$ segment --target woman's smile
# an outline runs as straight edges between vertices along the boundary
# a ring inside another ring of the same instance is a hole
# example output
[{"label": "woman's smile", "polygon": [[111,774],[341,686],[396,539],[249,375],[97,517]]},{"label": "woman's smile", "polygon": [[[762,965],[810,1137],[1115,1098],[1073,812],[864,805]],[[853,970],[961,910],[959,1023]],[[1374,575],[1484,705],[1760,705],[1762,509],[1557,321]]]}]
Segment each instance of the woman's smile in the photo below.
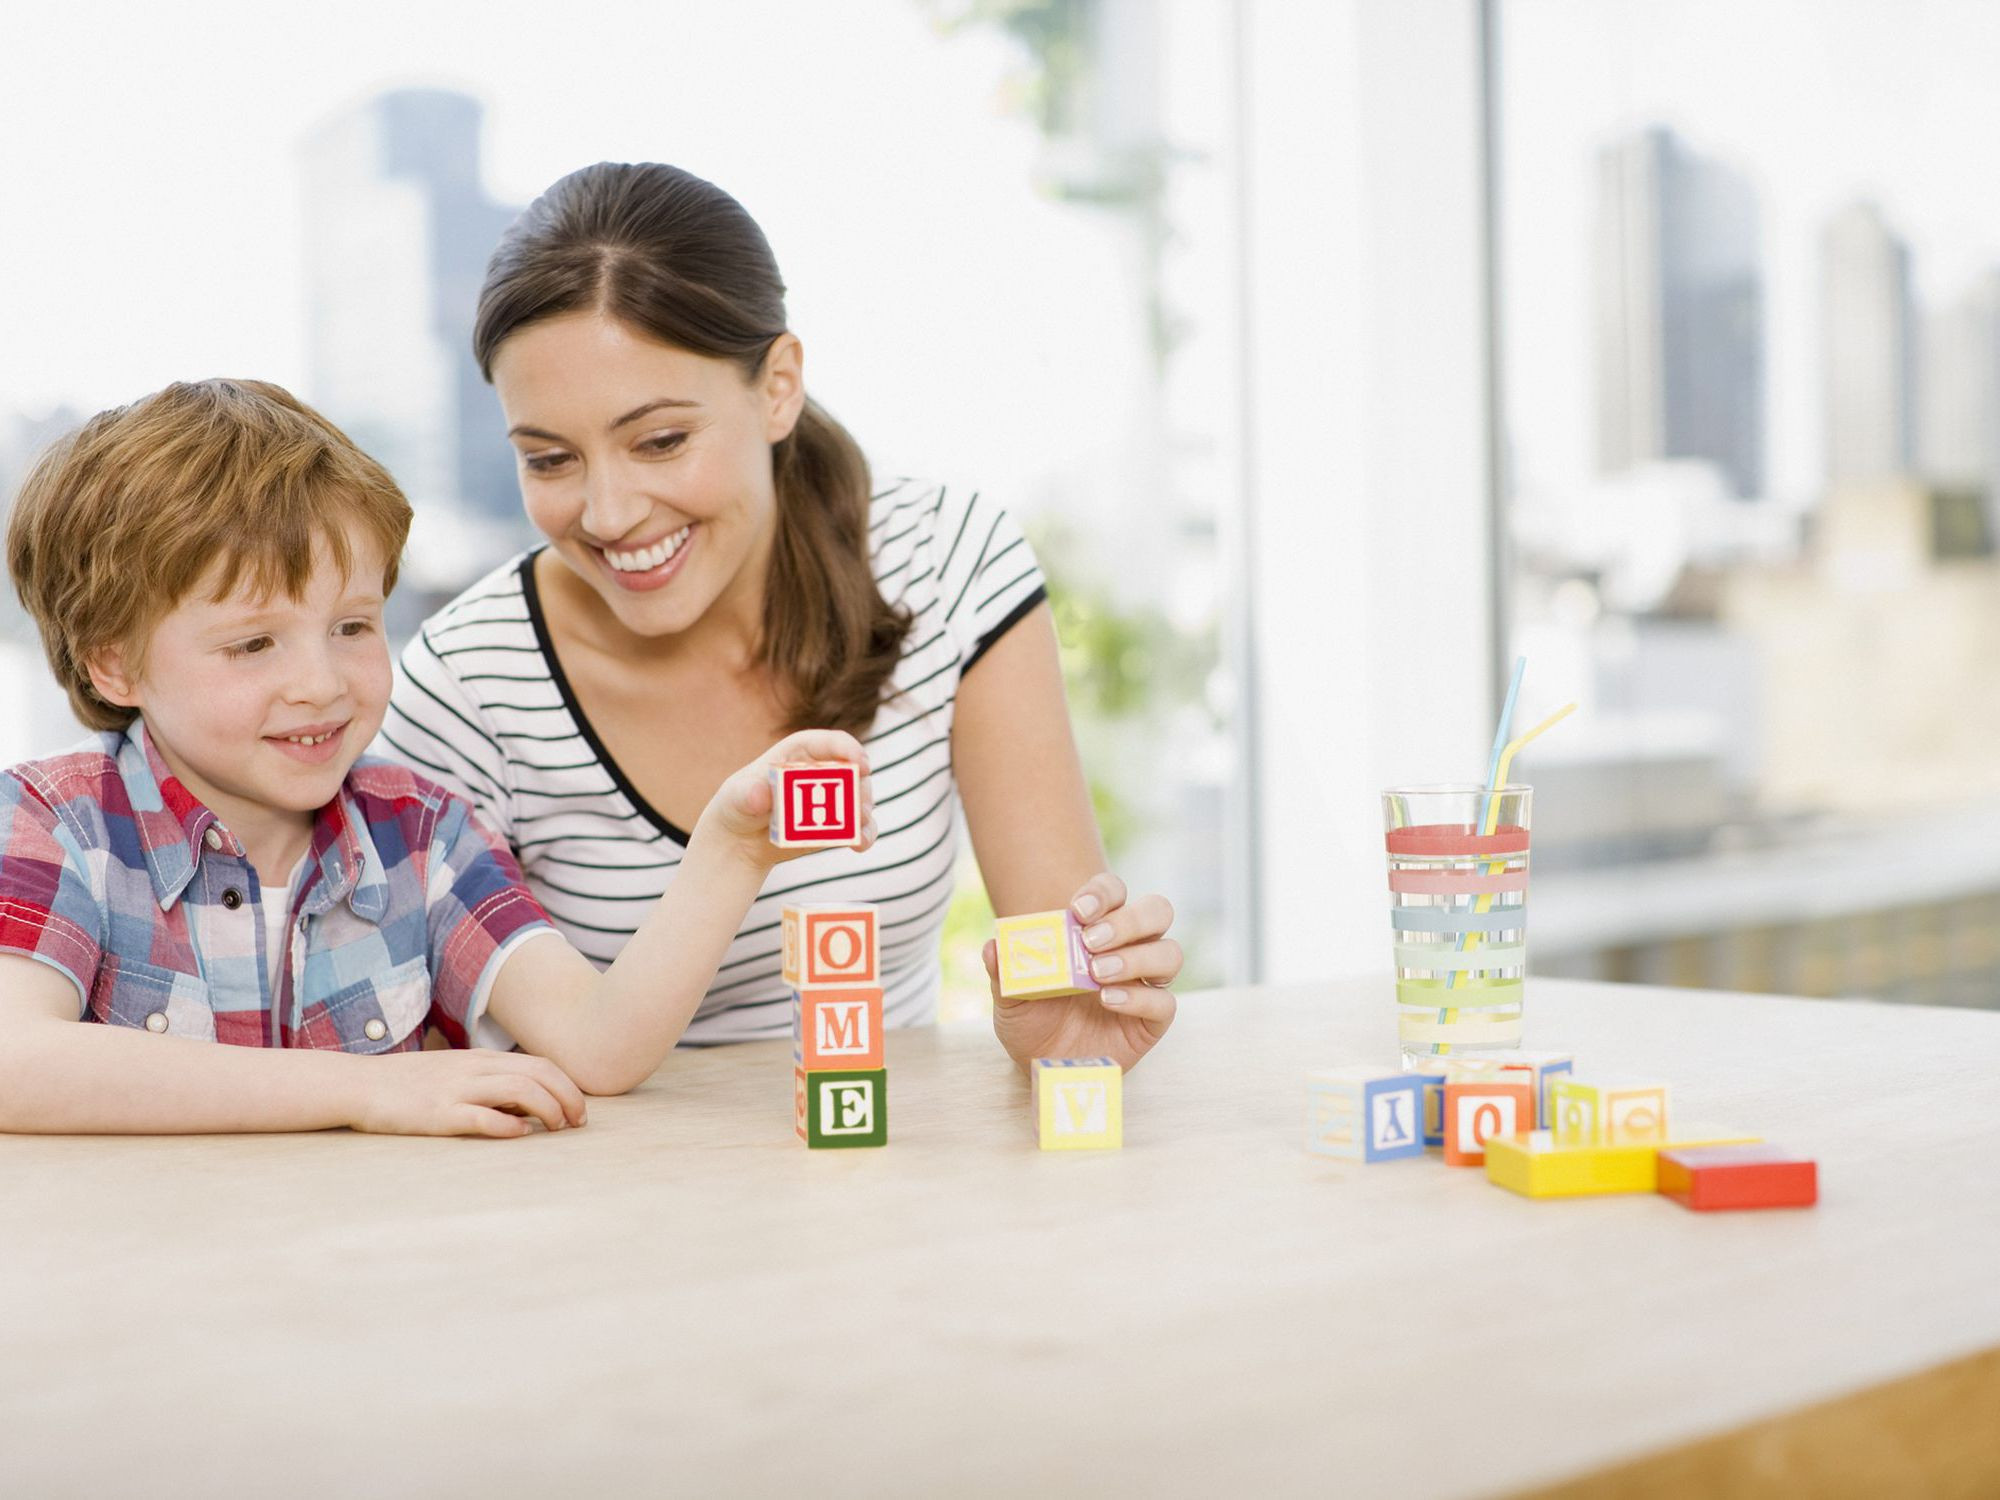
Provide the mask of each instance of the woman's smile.
[{"label": "woman's smile", "polygon": [[696,538],[697,523],[690,522],[679,530],[644,546],[634,547],[604,548],[585,543],[601,571],[618,587],[633,592],[651,591],[665,586],[683,567]]}]

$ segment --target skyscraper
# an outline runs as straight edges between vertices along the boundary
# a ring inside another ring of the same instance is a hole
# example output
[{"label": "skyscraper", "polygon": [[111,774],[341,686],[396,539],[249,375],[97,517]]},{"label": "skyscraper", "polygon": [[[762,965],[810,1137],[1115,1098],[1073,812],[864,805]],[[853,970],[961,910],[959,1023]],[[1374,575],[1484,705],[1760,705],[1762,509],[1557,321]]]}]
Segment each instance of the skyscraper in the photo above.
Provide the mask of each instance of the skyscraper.
[{"label": "skyscraper", "polygon": [[1913,321],[1909,250],[1873,203],[1854,203],[1830,217],[1822,233],[1822,324],[1828,485],[1870,484],[1912,472],[1915,398]]},{"label": "skyscraper", "polygon": [[487,199],[479,177],[480,102],[448,91],[412,89],[383,93],[330,119],[307,140],[303,151],[312,400],[390,468],[418,508],[437,507],[511,524],[520,513],[513,466],[497,401],[474,365],[469,348],[477,293],[488,257],[516,211]]},{"label": "skyscraper", "polygon": [[1703,459],[1720,469],[1739,498],[1758,495],[1764,479],[1763,300],[1756,199],[1747,179],[1721,164],[1694,155],[1669,129],[1653,127],[1605,147],[1598,156],[1595,243],[1595,355],[1598,467],[1607,475],[1662,459]]},{"label": "skyscraper", "polygon": [[1981,492],[1991,500],[2000,496],[2000,269],[1988,270],[1956,299],[1929,315],[1925,322],[1919,384],[1918,467],[1926,479],[1938,485]]}]

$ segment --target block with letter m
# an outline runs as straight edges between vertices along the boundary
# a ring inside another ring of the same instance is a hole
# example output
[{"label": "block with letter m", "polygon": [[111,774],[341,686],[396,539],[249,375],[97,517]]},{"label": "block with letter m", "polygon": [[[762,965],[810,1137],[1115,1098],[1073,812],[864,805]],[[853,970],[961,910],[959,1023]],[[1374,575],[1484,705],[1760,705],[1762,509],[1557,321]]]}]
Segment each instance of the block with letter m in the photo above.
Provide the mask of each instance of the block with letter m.
[{"label": "block with letter m", "polygon": [[796,993],[794,1037],[796,1065],[810,1071],[837,1069],[878,1069],[884,1067],[883,992],[878,986],[856,986],[837,988],[812,988]]}]

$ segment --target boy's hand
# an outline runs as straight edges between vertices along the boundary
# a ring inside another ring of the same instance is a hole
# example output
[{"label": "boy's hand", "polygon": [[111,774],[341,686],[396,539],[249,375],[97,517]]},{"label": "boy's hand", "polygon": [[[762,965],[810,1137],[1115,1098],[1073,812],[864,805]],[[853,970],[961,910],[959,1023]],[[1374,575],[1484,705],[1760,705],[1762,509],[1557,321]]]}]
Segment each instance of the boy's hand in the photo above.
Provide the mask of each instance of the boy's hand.
[{"label": "boy's hand", "polygon": [[360,1105],[350,1123],[356,1131],[416,1135],[473,1135],[515,1137],[529,1134],[537,1120],[550,1131],[586,1124],[585,1096],[563,1071],[547,1059],[526,1054],[470,1049],[409,1052],[356,1060],[365,1068]]},{"label": "boy's hand", "polygon": [[704,811],[696,829],[710,828],[756,862],[771,866],[812,850],[779,848],[770,842],[772,795],[769,780],[772,767],[820,762],[844,762],[859,767],[860,837],[849,847],[865,852],[876,839],[873,791],[866,752],[856,738],[841,731],[807,730],[786,737],[756,761],[728,777]]}]

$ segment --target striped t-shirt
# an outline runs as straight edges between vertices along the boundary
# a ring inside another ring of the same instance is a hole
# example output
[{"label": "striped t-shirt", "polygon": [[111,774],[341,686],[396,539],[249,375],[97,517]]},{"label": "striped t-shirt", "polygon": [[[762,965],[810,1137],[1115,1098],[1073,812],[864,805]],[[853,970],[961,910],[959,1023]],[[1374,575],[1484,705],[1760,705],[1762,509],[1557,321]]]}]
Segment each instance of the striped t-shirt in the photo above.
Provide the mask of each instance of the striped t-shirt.
[{"label": "striped t-shirt", "polygon": [[[1041,572],[1012,518],[975,492],[899,479],[871,500],[870,556],[882,597],[909,610],[913,620],[887,701],[864,737],[873,775],[879,839],[865,855],[848,849],[818,850],[773,868],[682,1040],[689,1046],[781,1037],[791,1029],[790,998],[780,975],[780,911],[791,901],[856,901],[878,905],[885,1023],[901,1027],[934,1019],[940,982],[939,939],[953,888],[958,824],[950,740],[957,683],[988,647],[1046,596]],[[568,940],[600,968],[611,962],[666,888],[684,855],[688,835],[647,803],[610,757],[577,702],[551,644],[532,572],[532,550],[478,581],[426,622],[401,655],[389,712],[375,748],[461,791],[515,852],[531,890]]]}]

